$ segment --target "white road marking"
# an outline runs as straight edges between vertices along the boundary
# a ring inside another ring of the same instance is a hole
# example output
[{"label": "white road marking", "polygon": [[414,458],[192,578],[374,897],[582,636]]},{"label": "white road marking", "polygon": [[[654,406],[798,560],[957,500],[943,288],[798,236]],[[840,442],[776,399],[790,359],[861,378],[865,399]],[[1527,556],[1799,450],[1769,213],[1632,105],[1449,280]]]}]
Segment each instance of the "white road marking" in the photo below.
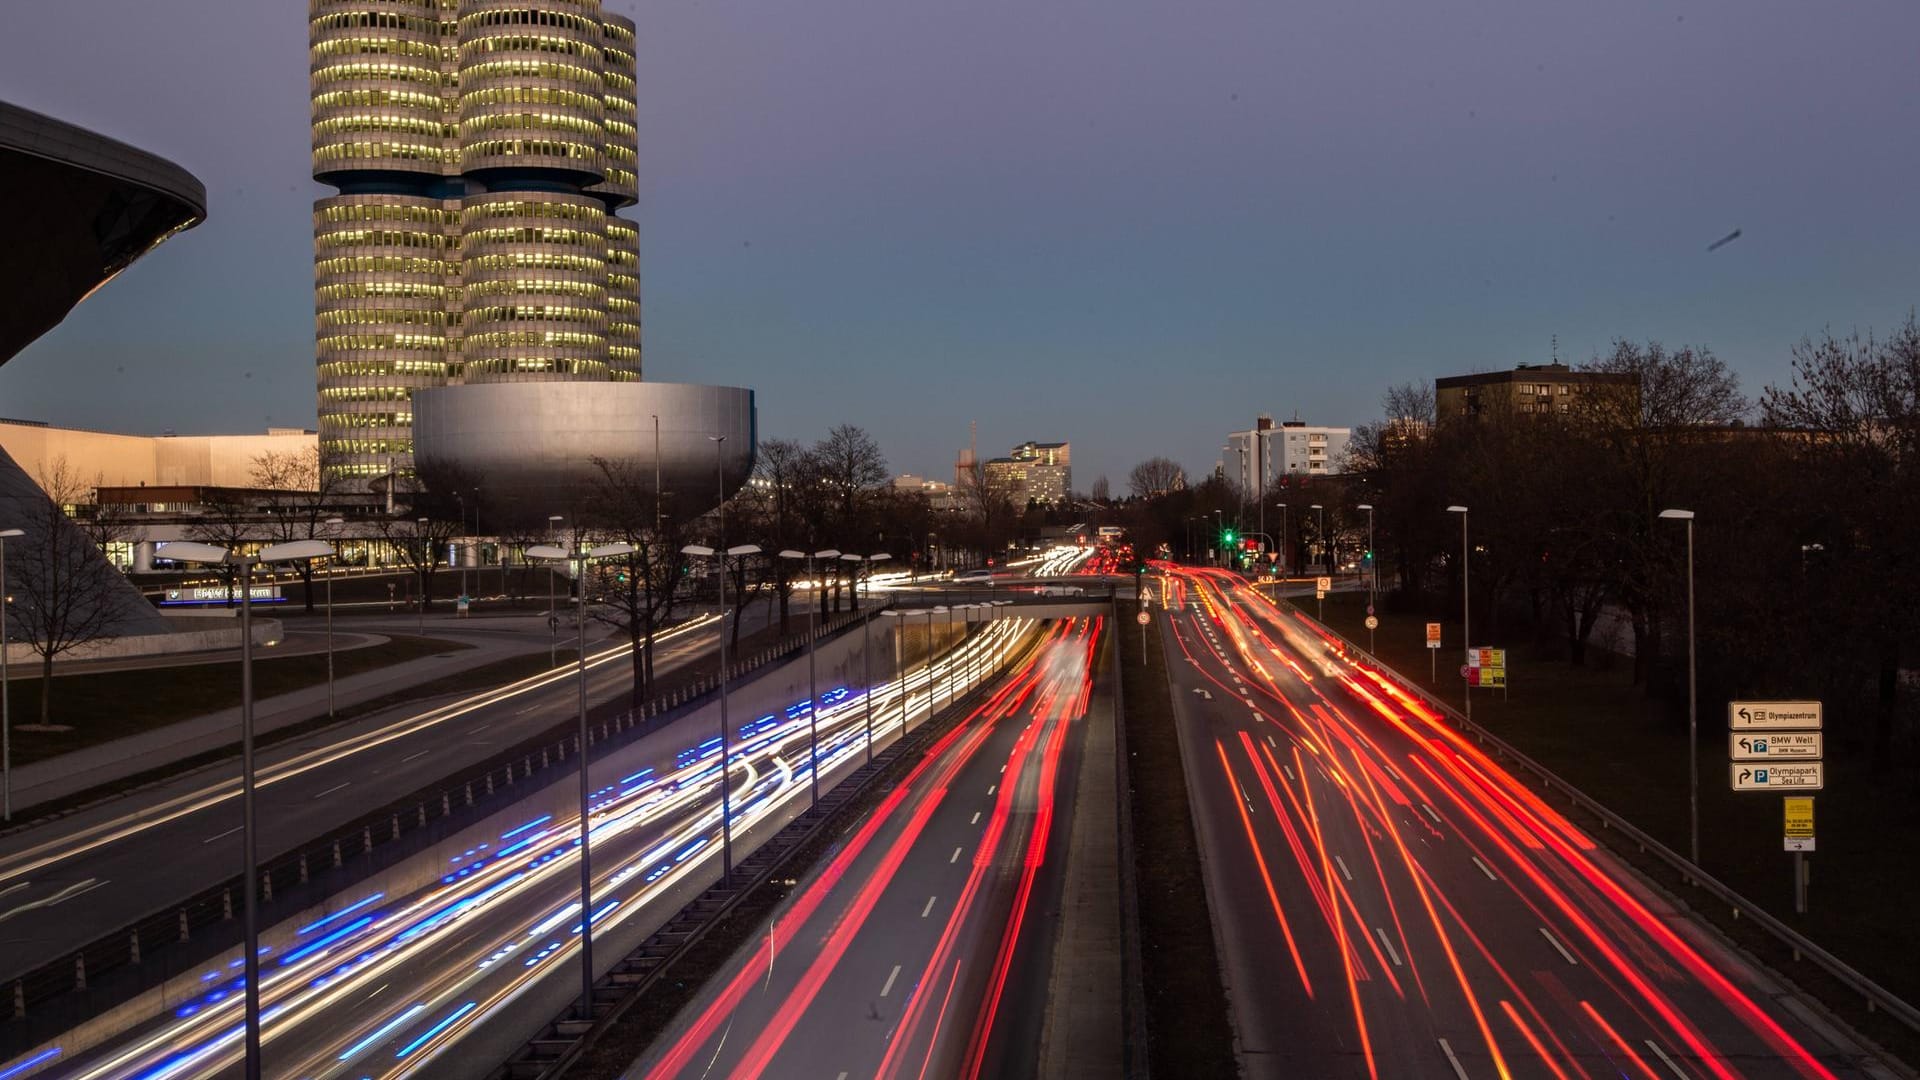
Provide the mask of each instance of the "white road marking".
[{"label": "white road marking", "polygon": [[1477,856],[1472,856],[1472,860],[1475,864],[1489,880],[1497,881],[1498,879],[1492,870]]},{"label": "white road marking", "polygon": [[990,786],[986,793],[990,796],[994,794],[997,788],[997,784],[991,785]]},{"label": "white road marking", "polygon": [[902,967],[896,963],[893,967],[881,990],[880,995],[882,998],[888,996]]},{"label": "white road marking", "polygon": [[55,906],[68,899],[78,896],[107,884],[107,880],[89,878],[83,881],[73,884],[46,898],[24,904],[0,914],[0,923],[14,916],[28,911]]},{"label": "white road marking", "polygon": [[1577,961],[1562,943],[1545,927],[1540,927],[1539,932],[1569,964],[1577,966]]},{"label": "white road marking", "polygon": [[1400,956],[1385,932],[1383,928],[1376,927],[1376,934],[1395,966],[1403,966]]},{"label": "white road marking", "polygon": [[402,763],[407,763],[429,754],[431,750],[422,750],[406,757],[402,759]]},{"label": "white road marking", "polygon": [[949,860],[950,864],[956,863],[963,851],[963,847],[956,847],[952,855]]},{"label": "white road marking", "polygon": [[1430,805],[1422,803],[1422,808],[1431,819],[1437,824],[1441,821],[1439,816]]},{"label": "white road marking", "polygon": [[1446,1039],[1440,1038],[1438,1043],[1450,1064],[1456,1077],[1460,1080],[1468,1080],[1467,1074]]},{"label": "white road marking", "polygon": [[1681,1080],[1691,1080],[1687,1073],[1682,1070],[1653,1039],[1645,1039],[1645,1045]]},{"label": "white road marking", "polygon": [[1353,878],[1341,857],[1336,854],[1334,860],[1343,876],[1348,882],[1352,882]]},{"label": "white road marking", "polygon": [[1271,747],[1277,748],[1277,743],[1275,740],[1273,735],[1269,734],[1266,737]]},{"label": "white road marking", "polygon": [[236,826],[236,827],[201,841],[203,845],[213,842],[241,831],[244,826]]},{"label": "white road marking", "polygon": [[999,773],[1004,774],[1006,767],[1005,763],[1004,765],[1000,766]]},{"label": "white road marking", "polygon": [[983,813],[977,810],[970,821],[970,824],[977,824]]},{"label": "white road marking", "polygon": [[468,730],[470,734],[476,734],[484,730],[492,725],[492,721],[488,721]]},{"label": "white road marking", "polygon": [[923,908],[922,919],[927,918],[937,898],[931,895]]},{"label": "white road marking", "polygon": [[1282,767],[1290,783],[1291,782],[1298,782],[1289,765],[1283,764]]},{"label": "white road marking", "polygon": [[310,798],[316,800],[343,789],[351,785],[352,781],[347,781],[318,793]]}]

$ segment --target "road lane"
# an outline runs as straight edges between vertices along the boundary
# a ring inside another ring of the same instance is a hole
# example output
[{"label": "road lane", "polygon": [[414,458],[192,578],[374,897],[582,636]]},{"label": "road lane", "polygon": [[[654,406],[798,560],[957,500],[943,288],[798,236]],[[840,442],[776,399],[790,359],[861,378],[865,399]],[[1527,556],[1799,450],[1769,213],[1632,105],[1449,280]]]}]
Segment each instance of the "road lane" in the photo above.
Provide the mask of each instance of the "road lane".
[{"label": "road lane", "polygon": [[1178,570],[1164,579],[1172,607],[1163,615],[1176,716],[1243,1066],[1249,1076],[1830,1077],[1884,1075],[1798,1009],[1774,1001],[1775,986],[1677,917],[1583,833],[1445,725],[1427,706],[1340,654],[1306,621],[1285,613],[1228,574]]},{"label": "road lane", "polygon": [[756,943],[742,949],[628,1075],[635,1077],[871,1076],[1018,1077],[1035,1074],[1051,959],[1052,930],[1044,915],[1058,906],[1069,821],[1057,808],[1071,807],[1100,619],[1055,627],[1044,648],[1000,684],[991,699],[941,741],[771,920]]}]

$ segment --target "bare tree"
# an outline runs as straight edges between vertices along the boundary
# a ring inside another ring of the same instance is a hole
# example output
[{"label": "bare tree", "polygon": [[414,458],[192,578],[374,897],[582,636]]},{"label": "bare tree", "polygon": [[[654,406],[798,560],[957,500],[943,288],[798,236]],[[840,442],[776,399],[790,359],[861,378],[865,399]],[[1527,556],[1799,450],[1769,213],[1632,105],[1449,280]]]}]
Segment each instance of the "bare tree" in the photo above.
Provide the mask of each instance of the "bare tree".
[{"label": "bare tree", "polygon": [[1129,472],[1128,483],[1130,493],[1137,498],[1150,498],[1185,489],[1187,485],[1187,478],[1183,468],[1177,462],[1162,456],[1155,456],[1139,463]]},{"label": "bare tree", "polygon": [[[189,539],[234,552],[247,544],[259,542],[263,537],[263,528],[258,510],[240,493],[222,489],[209,489],[205,492],[196,520],[184,530]],[[237,568],[230,562],[219,566],[216,571],[226,586],[228,607],[235,605],[238,599],[236,590],[238,578]]]},{"label": "bare tree", "polygon": [[[318,538],[341,486],[338,474],[316,446],[290,452],[267,452],[252,459],[250,473],[252,484],[263,491],[259,503],[268,516],[264,524],[265,533],[279,543]],[[302,582],[305,610],[310,615],[315,609],[313,560],[300,560],[295,568]]]},{"label": "bare tree", "polygon": [[1111,488],[1107,478],[1104,474],[1096,477],[1090,489],[1089,494],[1090,499],[1096,502],[1104,504],[1111,502]]},{"label": "bare tree", "polygon": [[1010,529],[1019,519],[1022,509],[1014,500],[1016,484],[1009,478],[986,469],[984,463],[976,460],[967,472],[962,474],[961,493],[966,510],[967,524],[974,547],[984,561],[989,561],[996,550],[1000,550]]},{"label": "bare tree", "polygon": [[685,578],[680,528],[675,517],[666,512],[666,496],[658,491],[652,465],[633,460],[612,460],[595,457],[591,525],[595,531],[636,548],[635,552],[614,561],[610,604],[594,609],[596,617],[624,631],[631,647],[633,704],[638,705],[648,698],[653,675],[654,633]]},{"label": "bare tree", "polygon": [[62,458],[38,479],[46,497],[21,501],[24,520],[17,525],[25,534],[9,544],[17,568],[7,581],[14,594],[8,624],[41,660],[40,724],[49,723],[54,658],[84,645],[108,638],[128,586],[84,531],[69,519],[64,507],[81,504],[85,492]]},{"label": "bare tree", "polygon": [[[754,520],[763,547],[774,553],[790,548],[811,552],[820,548],[824,486],[820,481],[820,458],[793,440],[775,439],[762,442],[757,449],[756,472],[765,485],[751,485],[740,493],[741,521]],[[781,633],[787,633],[796,569],[789,560],[775,558],[767,568],[768,583],[778,607]],[[825,593],[816,587],[813,602],[819,603]]]},{"label": "bare tree", "polygon": [[[810,456],[828,507],[830,537],[845,547],[864,546],[872,522],[869,512],[888,477],[886,458],[875,439],[865,430],[854,425],[842,424],[833,428],[813,449]],[[824,569],[834,578],[833,607],[838,610],[844,564],[836,562]],[[852,607],[858,608],[857,595],[852,598]]]}]

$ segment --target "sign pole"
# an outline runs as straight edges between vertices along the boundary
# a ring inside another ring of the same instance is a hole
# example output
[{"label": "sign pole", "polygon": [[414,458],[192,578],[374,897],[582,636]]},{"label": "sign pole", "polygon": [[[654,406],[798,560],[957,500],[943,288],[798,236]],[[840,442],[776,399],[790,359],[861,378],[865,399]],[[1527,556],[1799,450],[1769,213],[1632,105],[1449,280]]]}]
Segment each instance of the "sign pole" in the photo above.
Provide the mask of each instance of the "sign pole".
[{"label": "sign pole", "polygon": [[1804,864],[1804,853],[1796,850],[1793,854],[1793,869],[1795,885],[1795,913],[1803,915],[1807,912],[1807,886]]}]

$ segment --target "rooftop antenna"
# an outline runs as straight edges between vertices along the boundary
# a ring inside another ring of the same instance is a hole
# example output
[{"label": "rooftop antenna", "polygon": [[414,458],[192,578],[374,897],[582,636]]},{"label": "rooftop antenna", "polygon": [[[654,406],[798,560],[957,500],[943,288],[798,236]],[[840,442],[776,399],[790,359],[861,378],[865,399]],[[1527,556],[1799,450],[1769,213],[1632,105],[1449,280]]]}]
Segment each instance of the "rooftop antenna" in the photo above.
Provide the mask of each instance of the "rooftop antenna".
[{"label": "rooftop antenna", "polygon": [[1551,353],[1552,363],[1558,364],[1557,333],[1551,336]]}]

